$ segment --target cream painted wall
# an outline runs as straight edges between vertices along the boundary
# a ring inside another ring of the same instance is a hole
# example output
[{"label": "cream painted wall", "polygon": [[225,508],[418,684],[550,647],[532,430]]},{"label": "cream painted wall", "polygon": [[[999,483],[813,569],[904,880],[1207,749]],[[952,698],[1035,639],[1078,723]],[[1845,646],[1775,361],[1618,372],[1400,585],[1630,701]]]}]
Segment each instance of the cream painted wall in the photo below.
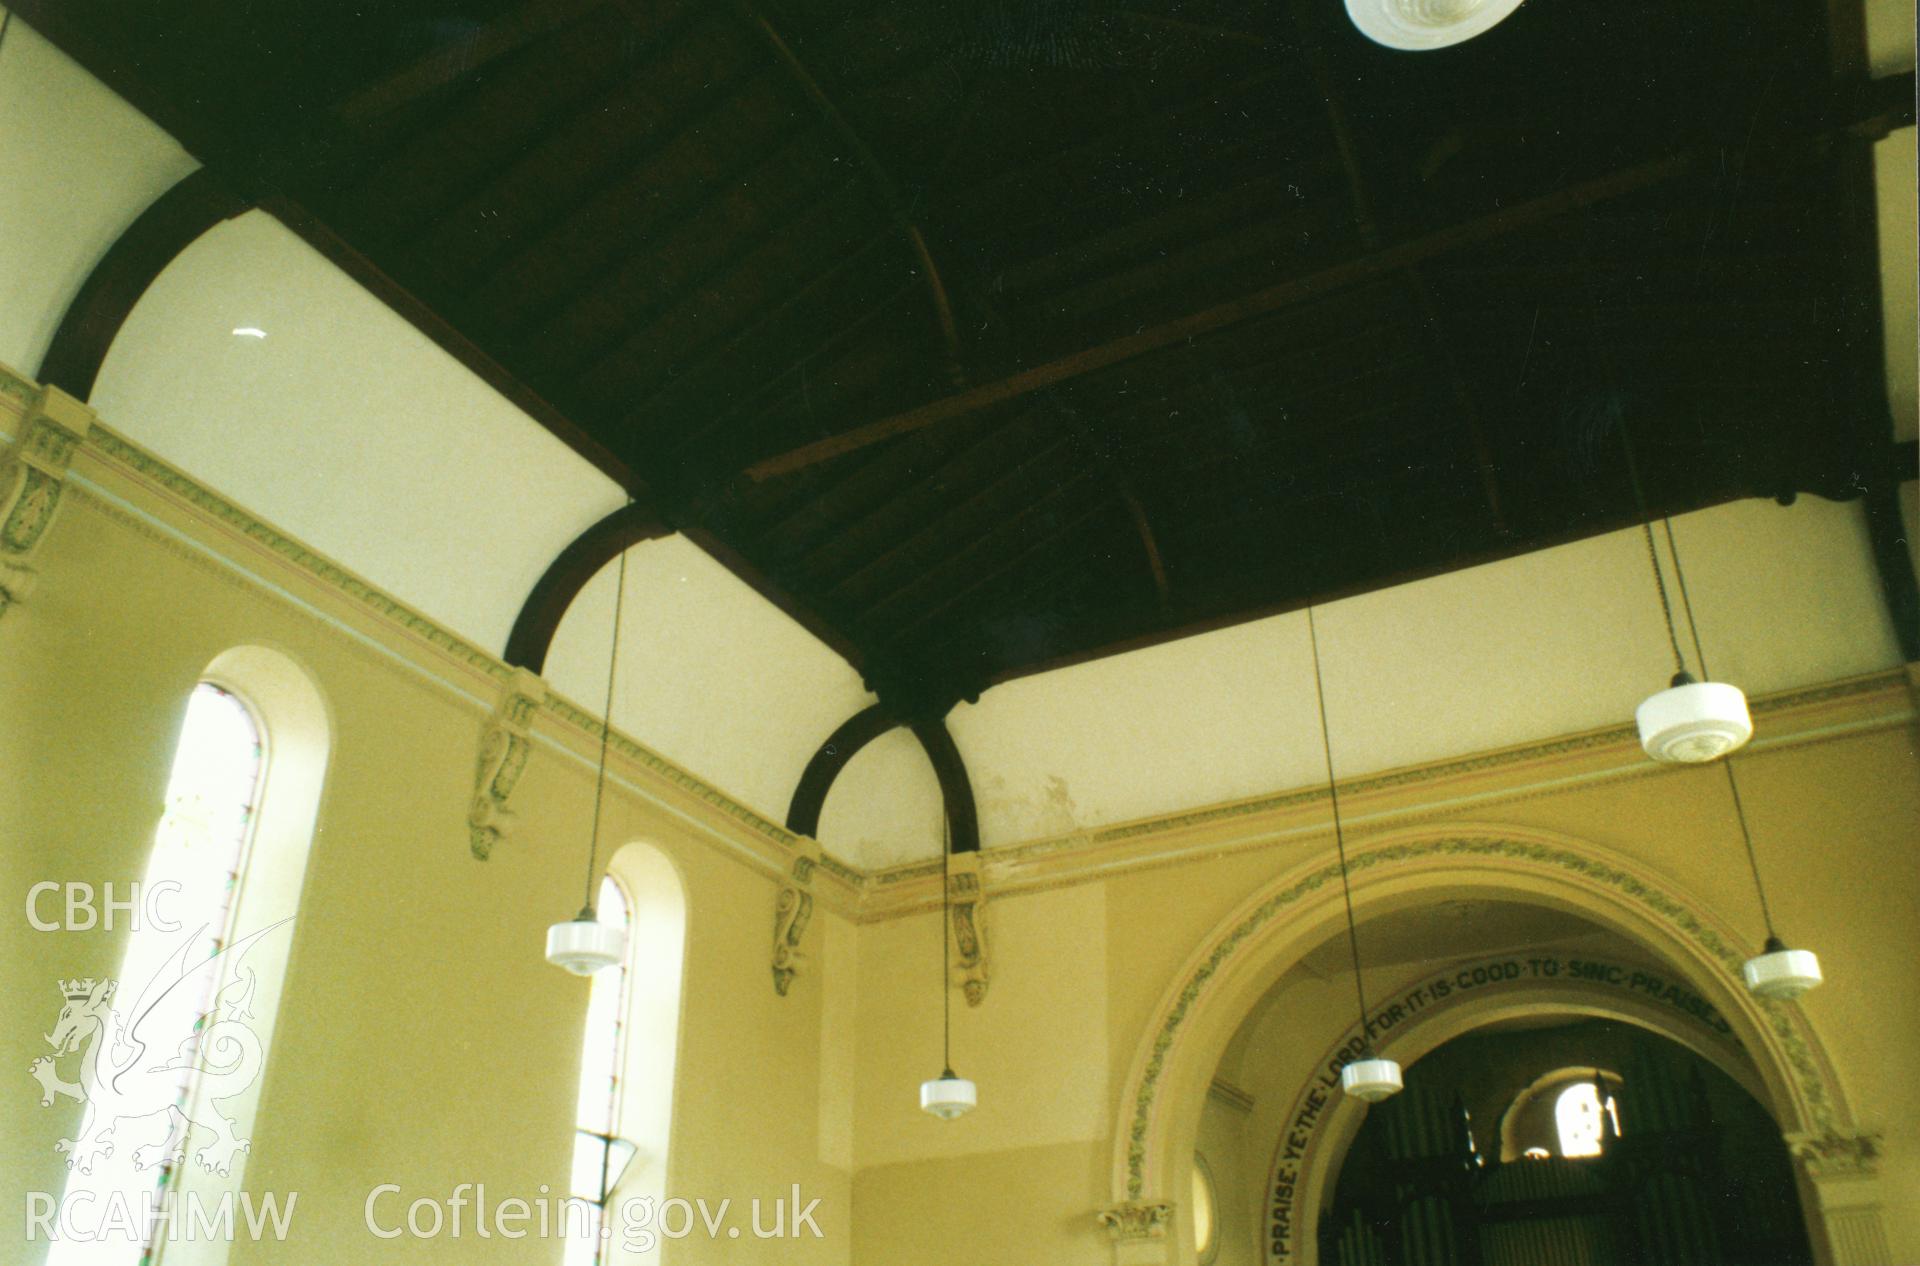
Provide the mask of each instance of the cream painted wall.
[{"label": "cream painted wall", "polygon": [[[1821,954],[1830,982],[1803,1005],[1864,1128],[1882,1131],[1885,1150],[1881,1181],[1893,1262],[1920,1259],[1920,1207],[1901,1194],[1920,1189],[1920,1098],[1907,1036],[1920,1029],[1920,965],[1901,950],[1920,930],[1920,869],[1912,864],[1913,823],[1920,820],[1919,734],[1909,725],[1743,757],[1739,773],[1783,933]],[[1033,1121],[990,1151],[977,1151],[968,1119],[919,1147],[926,1158],[871,1167],[863,1153],[855,1177],[856,1261],[1105,1263],[1114,1259],[1102,1236],[1077,1234],[1063,1191],[1080,1189],[1079,1218],[1111,1204],[1112,1144],[1085,1149],[1073,1119]],[[1140,866],[995,903],[992,915],[1024,903],[1079,918],[1088,886],[1104,891],[1110,1120],[1122,1120],[1118,1098],[1129,1066],[1148,1036],[1148,1018],[1174,983],[1181,963],[1241,900],[1304,860],[1329,853],[1323,834],[1219,856],[1195,849],[1178,863]],[[1718,770],[1663,771],[1649,765],[1643,775],[1595,785],[1529,792],[1474,809],[1474,817],[1565,832],[1650,869],[1738,928],[1754,950],[1761,931]],[[908,1089],[928,1063],[932,1016],[919,1017],[913,974],[892,964],[928,938],[922,916],[879,925],[863,933],[863,1008],[883,1005],[884,976],[905,975],[893,987],[909,1008],[896,1022],[914,1032],[870,1041],[862,1052],[864,1118],[904,1133]],[[1036,969],[1030,947],[994,937],[996,983],[956,1059],[980,1084],[982,1134],[991,1109],[1009,1098],[1022,1114],[1033,1109],[1034,1060],[1080,1041],[1078,1010],[1017,1016],[1014,1033],[983,1043],[971,1037],[995,1010],[1019,1005],[998,991],[1005,974]],[[1304,977],[1260,1042],[1241,1047],[1239,1074],[1272,1099],[1299,1081],[1252,1076],[1262,1064],[1315,1059],[1352,1022],[1353,996],[1343,976]],[[1275,1138],[1259,1136],[1278,1110],[1259,1099],[1247,1162],[1261,1184]],[[1647,953],[1599,934],[1581,933],[1571,944]],[[1431,814],[1424,826],[1443,831],[1449,813]],[[1430,948],[1435,960],[1448,954],[1443,938]],[[878,1103],[867,1086],[891,1089]],[[1393,971],[1370,973],[1381,987]]]},{"label": "cream painted wall", "polygon": [[941,1072],[940,928],[933,911],[863,926],[860,949],[860,1043],[856,1075],[855,1162],[859,1171],[929,1157],[959,1157],[1105,1139],[1108,1129],[1109,1034],[1105,1001],[1109,991],[1104,952],[1109,927],[1102,888],[1086,884],[1050,894],[1022,895],[993,903],[988,931],[997,965],[984,1003],[973,1009],[954,993],[952,1051],[955,1070],[970,1077],[982,1060],[995,1064],[1017,1050],[1018,1077],[961,1120],[943,1124],[918,1111],[918,1083]]},{"label": "cream painted wall", "polygon": [[148,204],[199,165],[171,138],[46,41],[23,20],[10,17],[0,42],[0,170],[8,174],[0,186],[0,327],[0,364],[35,373],[61,317],[96,262]]},{"label": "cream painted wall", "polygon": [[[128,882],[141,872],[187,691],[210,659],[234,644],[272,645],[303,665],[322,690],[334,726],[332,756],[246,1177],[249,1190],[297,1191],[296,1247],[237,1245],[230,1261],[559,1262],[558,1247],[462,1239],[375,1241],[363,1228],[363,1202],[375,1183],[445,1199],[456,1182],[486,1182],[493,1198],[565,1183],[585,985],[541,961],[544,925],[574,910],[592,789],[587,762],[538,747],[516,795],[524,825],[484,864],[469,856],[463,819],[486,700],[404,634],[367,639],[237,577],[84,491],[73,491],[40,559],[44,577],[31,602],[0,623],[0,842],[0,937],[7,966],[0,1058],[19,1071],[44,1051],[62,977],[114,974],[123,939],[97,932],[34,933],[22,918],[26,888],[40,879]],[[772,990],[767,964],[775,879],[726,841],[642,796],[616,788],[608,798],[607,838],[652,840],[670,854],[687,884],[689,932],[671,1174],[675,1194],[745,1201],[789,1196],[792,1183],[823,1200],[817,1216],[828,1237],[782,1243],[779,1261],[842,1263],[848,1260],[849,1174],[821,1143],[822,975],[817,963],[782,1000]],[[75,1124],[72,1108],[34,1109],[35,1088],[16,1070],[0,1127],[0,1243],[20,1244],[25,1190],[60,1191],[64,1173],[52,1143]],[[753,1238],[672,1245],[666,1261],[769,1260]]]}]

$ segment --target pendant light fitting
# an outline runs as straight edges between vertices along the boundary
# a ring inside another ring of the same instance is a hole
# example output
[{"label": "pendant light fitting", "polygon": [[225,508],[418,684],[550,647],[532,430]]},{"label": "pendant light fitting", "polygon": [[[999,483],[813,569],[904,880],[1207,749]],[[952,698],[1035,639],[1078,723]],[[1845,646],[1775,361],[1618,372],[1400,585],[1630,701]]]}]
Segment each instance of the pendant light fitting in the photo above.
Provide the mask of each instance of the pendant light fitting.
[{"label": "pendant light fitting", "polygon": [[[1625,421],[1621,421],[1620,432],[1633,494],[1645,537],[1649,559],[1676,668],[1668,688],[1645,699],[1636,710],[1636,725],[1643,748],[1651,759],[1665,763],[1706,763],[1737,750],[1751,738],[1753,728],[1745,695],[1737,686],[1722,682],[1696,680],[1687,670],[1655,541],[1634,451]],[[1662,519],[1677,581],[1685,598],[1683,577],[1669,519]],[[1694,639],[1698,647],[1698,628],[1693,628]],[[1700,673],[1708,675],[1703,660]]]},{"label": "pendant light fitting", "polygon": [[626,551],[622,551],[619,559],[606,696],[599,753],[582,910],[573,919],[549,926],[546,941],[546,960],[576,975],[588,975],[621,962],[626,947],[623,930],[599,922],[592,901],[597,868],[597,849],[604,798],[626,577]]},{"label": "pendant light fitting", "polygon": [[[1791,949],[1777,934],[1757,862],[1757,857],[1732,760],[1722,760],[1731,800],[1767,934],[1762,953],[1744,962],[1742,975],[1749,991],[1760,997],[1775,1000],[1792,999],[1823,983],[1823,978],[1817,957],[1812,951]],[[1675,579],[1702,674],[1708,671],[1670,520],[1662,521],[1675,571]],[[1648,536],[1650,547],[1652,539],[1649,525]],[[1673,644],[1678,655],[1677,637]]]},{"label": "pendant light fitting", "polygon": [[1369,1010],[1365,995],[1350,884],[1325,700],[1314,612],[1310,605],[1307,614],[1318,710],[1328,782],[1358,1009],[1362,1058],[1348,1062],[1341,1070],[1342,1091],[1366,1102],[1378,1102],[1404,1089],[1401,1066],[1395,1061],[1377,1056],[1368,1027]]},{"label": "pendant light fitting", "polygon": [[977,1106],[977,1087],[971,1080],[957,1076],[952,1067],[951,1053],[950,902],[950,827],[942,805],[942,885],[939,926],[942,943],[943,1068],[939,1077],[923,1082],[920,1087],[920,1105],[922,1110],[942,1120],[953,1120]]}]

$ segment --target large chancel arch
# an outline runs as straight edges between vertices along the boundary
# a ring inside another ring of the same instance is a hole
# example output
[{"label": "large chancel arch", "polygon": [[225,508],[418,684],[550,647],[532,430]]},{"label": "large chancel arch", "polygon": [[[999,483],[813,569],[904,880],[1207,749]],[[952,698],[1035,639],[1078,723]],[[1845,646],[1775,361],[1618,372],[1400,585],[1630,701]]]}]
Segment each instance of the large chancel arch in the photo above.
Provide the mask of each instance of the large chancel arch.
[{"label": "large chancel arch", "polygon": [[[1792,1004],[1762,1003],[1738,987],[1736,972],[1749,946],[1715,910],[1647,869],[1596,845],[1532,829],[1460,825],[1437,831],[1419,829],[1372,838],[1349,852],[1355,909],[1362,921],[1455,895],[1500,899],[1562,911],[1613,932],[1682,984],[1726,1027],[1718,1058],[1736,1068],[1744,1058],[1757,1096],[1800,1151],[1827,1156],[1863,1147],[1841,1087],[1805,1017]],[[1155,1013],[1119,1099],[1111,1177],[1115,1203],[1108,1222],[1152,1232],[1118,1240],[1122,1261],[1186,1261],[1179,1207],[1209,1084],[1240,1023],[1264,992],[1288,969],[1344,931],[1338,863],[1319,860],[1285,873],[1223,922],[1191,956]],[[1853,1223],[1876,1220],[1876,1195],[1865,1188],[1810,1184],[1805,1201],[1819,1261],[1836,1261]],[[1715,1049],[1691,1029],[1597,986],[1570,990],[1558,985],[1508,999],[1506,1015],[1548,1002],[1654,1025],[1706,1051]],[[1385,1005],[1373,1008],[1378,1048],[1404,1063],[1499,1014],[1493,1007],[1453,1010],[1427,1024],[1383,1025]],[[1360,1118],[1353,1106],[1334,1103],[1328,1115],[1332,1146],[1323,1147],[1300,1178],[1309,1225],[1321,1191]],[[1325,1046],[1334,1068],[1358,1049],[1350,1020],[1308,1045]]]}]

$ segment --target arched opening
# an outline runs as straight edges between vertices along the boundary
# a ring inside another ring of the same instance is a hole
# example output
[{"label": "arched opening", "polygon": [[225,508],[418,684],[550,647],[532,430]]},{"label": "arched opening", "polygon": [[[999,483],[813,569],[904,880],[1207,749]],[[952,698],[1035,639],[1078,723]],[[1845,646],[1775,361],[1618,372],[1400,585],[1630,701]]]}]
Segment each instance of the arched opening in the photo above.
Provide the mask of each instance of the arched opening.
[{"label": "arched opening", "polygon": [[[1651,1261],[1687,1266],[1806,1266],[1813,1258],[1798,1210],[1792,1162],[1775,1123],[1744,1087],[1699,1054],[1636,1025],[1544,1012],[1485,1026],[1445,1042],[1409,1066],[1407,1091],[1369,1110],[1346,1154],[1319,1230],[1319,1260],[1369,1266],[1474,1261],[1486,1266],[1592,1266]],[[1499,1153],[1486,1145],[1495,1120],[1502,1141]],[[1570,1051],[1590,1061],[1583,1066],[1566,1064]],[[1505,1156],[1508,1139],[1521,1150]]]},{"label": "arched opening", "polygon": [[[1408,1067],[1444,1042],[1497,1021],[1530,1022],[1544,1015],[1601,1017],[1657,1032],[1702,1056],[1740,1084],[1789,1137],[1854,1128],[1819,1045],[1796,1008],[1763,1007],[1737,987],[1742,942],[1700,900],[1608,853],[1559,836],[1524,829],[1464,827],[1377,837],[1351,856],[1375,1047]],[[1210,1086],[1227,1084],[1254,1101],[1246,1129],[1248,1173],[1215,1172],[1226,1210],[1246,1201],[1254,1226],[1221,1226],[1224,1252],[1242,1241],[1250,1259],[1275,1264],[1319,1260],[1319,1227],[1348,1147],[1367,1111],[1338,1093],[1339,1069],[1359,1048],[1337,864],[1315,860],[1282,875],[1218,925],[1176,976],[1139,1046],[1122,1100],[1114,1158],[1115,1200],[1133,1217],[1162,1219],[1174,1229],[1164,1248],[1139,1260],[1195,1261],[1187,1183]],[[1822,1262],[1835,1233],[1809,1181],[1800,1182],[1797,1201]],[[1497,1134],[1476,1143],[1482,1154],[1498,1155]],[[1571,1055],[1552,1067],[1603,1065]],[[1849,1216],[1878,1217],[1862,1205]]]},{"label": "arched opening", "polygon": [[135,924],[118,973],[111,981],[74,982],[60,1024],[73,1035],[64,1052],[78,1056],[74,1085],[88,1091],[80,1129],[64,1144],[73,1170],[64,1196],[84,1235],[54,1241],[48,1266],[126,1266],[158,1260],[211,1264],[226,1260],[223,1241],[179,1239],[192,1204],[205,1208],[241,1188],[327,763],[329,727],[320,696],[305,673],[278,651],[239,646],[215,658],[185,702],[163,806],[140,885]]}]

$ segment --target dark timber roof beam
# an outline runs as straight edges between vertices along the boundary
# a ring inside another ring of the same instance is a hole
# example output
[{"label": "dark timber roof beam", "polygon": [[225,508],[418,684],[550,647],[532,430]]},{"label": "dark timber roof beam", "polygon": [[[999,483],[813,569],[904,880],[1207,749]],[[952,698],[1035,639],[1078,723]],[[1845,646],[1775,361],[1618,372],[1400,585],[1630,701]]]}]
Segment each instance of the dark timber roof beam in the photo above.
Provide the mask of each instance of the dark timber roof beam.
[{"label": "dark timber roof beam", "polygon": [[783,65],[815,109],[846,146],[859,166],[866,172],[877,197],[916,258],[942,343],[945,373],[956,386],[965,381],[962,347],[946,288],[925,237],[889,172],[771,22],[750,0],[735,0],[735,6],[745,22],[763,37],[777,60]]},{"label": "dark timber roof beam", "polygon": [[[1070,354],[998,380],[975,386],[753,463],[744,471],[751,480],[762,482],[800,471],[899,436],[916,432],[1039,392],[1136,358],[1184,344],[1333,291],[1404,272],[1424,262],[1505,237],[1567,213],[1649,189],[1698,170],[1710,170],[1720,159],[1717,151],[1689,150],[1620,170],[1445,227],[1418,234],[1211,307]],[[1872,135],[1914,122],[1913,71],[1838,96],[1822,131],[1786,148],[1780,158],[1790,162],[1815,153],[1838,134]]]}]

